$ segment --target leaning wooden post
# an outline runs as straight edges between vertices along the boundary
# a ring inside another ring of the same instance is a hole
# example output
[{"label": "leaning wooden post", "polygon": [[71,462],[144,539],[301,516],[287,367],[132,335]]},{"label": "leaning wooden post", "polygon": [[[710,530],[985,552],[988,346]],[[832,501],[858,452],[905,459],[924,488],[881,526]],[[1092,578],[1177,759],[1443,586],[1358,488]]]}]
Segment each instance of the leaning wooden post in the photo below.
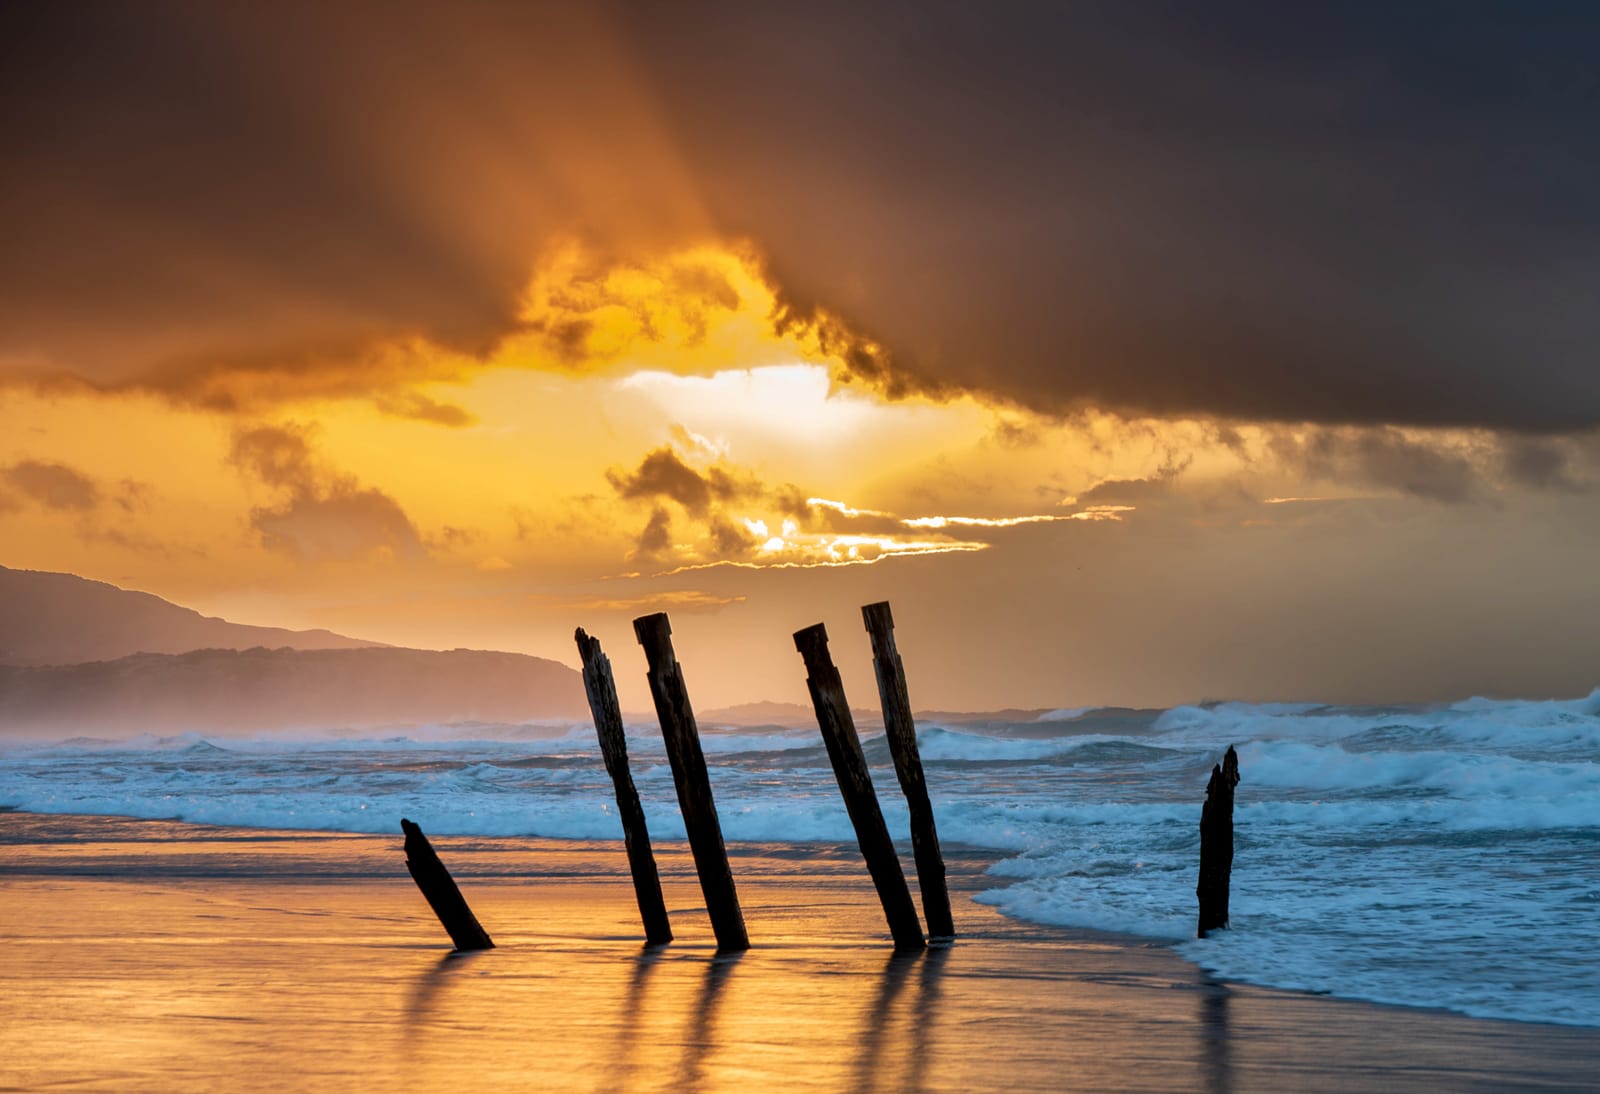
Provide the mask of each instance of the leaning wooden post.
[{"label": "leaning wooden post", "polygon": [[826,628],[820,623],[794,633],[794,640],[808,671],[808,685],[824,741],[861,850],[878,893],[897,950],[922,949],[926,943],[892,840],[883,818],[838,671],[830,658]]},{"label": "leaning wooden post", "polygon": [[624,832],[625,846],[648,945],[664,945],[673,939],[643,810],[629,769],[625,735],[610,663],[598,642],[579,627],[575,635],[583,667],[583,677],[606,768],[613,782],[618,809]]},{"label": "leaning wooden post", "polygon": [[400,822],[404,833],[408,870],[454,943],[457,951],[470,951],[494,948],[494,944],[477,920],[462,896],[456,884],[418,825],[404,818]]},{"label": "leaning wooden post", "polygon": [[909,807],[914,856],[924,912],[931,938],[948,938],[955,935],[945,867],[917,743],[905,675],[893,633],[894,625],[888,601],[862,606],[863,619],[870,636],[886,734],[897,775]]},{"label": "leaning wooden post", "polygon": [[1200,823],[1201,840],[1199,877],[1196,890],[1199,902],[1198,937],[1205,938],[1211,930],[1228,928],[1229,922],[1229,896],[1233,850],[1233,818],[1234,790],[1240,779],[1237,754],[1230,745],[1220,765],[1215,765],[1209,780]]},{"label": "leaning wooden post", "polygon": [[750,947],[709,782],[708,774],[681,668],[676,660],[670,637],[670,624],[664,612],[634,619],[635,634],[646,653],[649,683],[673,774],[682,815],[719,951],[742,951]]}]

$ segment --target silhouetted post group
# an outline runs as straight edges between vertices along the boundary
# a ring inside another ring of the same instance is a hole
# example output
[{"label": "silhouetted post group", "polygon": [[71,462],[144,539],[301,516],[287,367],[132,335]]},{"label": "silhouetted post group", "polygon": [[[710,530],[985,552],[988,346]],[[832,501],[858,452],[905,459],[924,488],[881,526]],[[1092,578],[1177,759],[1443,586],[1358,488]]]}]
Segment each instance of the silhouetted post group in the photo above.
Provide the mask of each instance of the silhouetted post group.
[{"label": "silhouetted post group", "polygon": [[1220,765],[1214,765],[1208,784],[1200,824],[1201,839],[1199,876],[1196,890],[1199,903],[1198,936],[1204,939],[1210,931],[1227,928],[1229,924],[1229,895],[1233,854],[1233,811],[1235,787],[1240,780],[1237,753],[1230,745]]},{"label": "silhouetted post group", "polygon": [[926,943],[892,840],[883,818],[838,671],[830,658],[826,628],[820,623],[794,633],[794,640],[808,671],[808,685],[819,724],[837,780],[862,851],[886,915],[897,950],[922,949]]},{"label": "silhouetted post group", "polygon": [[625,734],[610,663],[598,642],[579,627],[575,635],[583,667],[584,683],[606,768],[613,782],[632,878],[648,945],[660,945],[671,942],[673,937],[641,803],[629,769]]},{"label": "silhouetted post group", "polygon": [[[698,730],[666,614],[658,613],[634,619],[635,634],[646,655],[648,680],[700,884],[719,952],[739,952],[750,946],[715,805]],[[909,888],[879,804],[839,673],[832,660],[824,624],[795,631],[794,642],[804,661],[816,716],[838,784],[898,951],[922,950],[927,944]],[[902,664],[896,648],[888,602],[862,607],[872,646],[889,747],[910,808],[914,849],[924,908],[933,938],[954,936],[943,860],[920,758]],[[648,945],[664,945],[674,940],[642,806],[630,772],[625,735],[611,665],[599,642],[579,627],[575,632],[587,697],[608,774],[613,782],[633,882]],[[419,826],[402,818],[408,870],[460,952],[494,947]],[[1227,921],[1227,873],[1231,860],[1231,783],[1226,786],[1227,857],[1222,866],[1221,926]],[[1207,928],[1207,885],[1214,856],[1202,848],[1202,935]],[[1219,775],[1215,775],[1205,818],[1220,806]],[[1226,761],[1237,783],[1236,759],[1231,748]],[[1202,832],[1210,832],[1213,821],[1202,819]]]},{"label": "silhouetted post group", "polygon": [[670,624],[665,612],[634,619],[635,634],[645,653],[648,666],[647,677],[673,774],[682,815],[719,951],[743,951],[750,946],[731,873],[697,729],[682,673],[673,651]]},{"label": "silhouetted post group", "polygon": [[494,944],[477,920],[462,896],[456,884],[418,825],[403,817],[400,823],[405,836],[405,850],[408,870],[454,943],[457,951],[472,951],[493,948]]},{"label": "silhouetted post group", "polygon": [[955,934],[942,854],[921,760],[902,662],[896,647],[893,618],[888,601],[864,605],[861,612],[871,641],[886,736],[901,786],[909,806],[915,864],[929,938],[950,938]]}]

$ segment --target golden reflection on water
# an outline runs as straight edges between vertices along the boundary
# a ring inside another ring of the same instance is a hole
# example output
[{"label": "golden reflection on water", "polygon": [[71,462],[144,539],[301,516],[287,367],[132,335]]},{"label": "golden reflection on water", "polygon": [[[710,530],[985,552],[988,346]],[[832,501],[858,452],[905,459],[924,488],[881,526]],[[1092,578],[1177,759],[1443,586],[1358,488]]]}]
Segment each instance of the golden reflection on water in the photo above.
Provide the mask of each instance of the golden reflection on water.
[{"label": "golden reflection on water", "polygon": [[[284,840],[272,845],[198,847],[196,840],[86,845],[82,856],[5,838],[0,816],[0,939],[0,1089],[391,1091],[821,1091],[1120,1090],[1440,1089],[1472,1076],[1479,1088],[1591,1082],[1595,1031],[1494,1023],[1215,984],[1165,951],[1119,940],[1074,938],[1005,920],[990,908],[960,900],[959,941],[910,956],[890,953],[869,882],[813,855],[801,863],[775,854],[741,861],[740,892],[755,949],[734,958],[716,956],[689,865],[666,858],[667,897],[678,942],[642,949],[634,903],[615,854],[577,845],[494,852],[498,880],[466,879],[462,889],[501,947],[456,957],[409,878],[372,873],[401,869],[391,840]],[[276,855],[272,876],[218,877],[218,856],[245,871]]]},{"label": "golden reflection on water", "polygon": [[554,963],[538,953],[504,951],[431,960],[419,968],[406,1001],[398,1048],[404,1067],[396,1079],[422,1088],[449,1085],[466,1072],[489,1082],[518,1075],[529,1084],[612,1091],[746,1089],[758,1075],[783,1085],[845,1090],[921,1090],[936,1025],[940,975],[948,950],[891,956],[869,949],[781,946],[730,957],[699,951],[644,950],[631,956],[611,950],[575,967],[570,953]]},{"label": "golden reflection on water", "polygon": [[1171,977],[1168,959],[1140,970],[1124,946],[1069,946],[1008,925],[987,908],[968,906],[968,936],[910,956],[890,952],[871,894],[790,875],[741,886],[756,948],[734,958],[715,954],[692,881],[669,881],[668,900],[681,939],[666,948],[641,948],[626,882],[543,879],[463,885],[500,948],[455,956],[409,880],[294,883],[277,880],[0,880],[8,914],[8,961],[0,970],[0,1087],[69,1086],[111,1090],[291,1090],[878,1091],[1229,1088],[1227,994]]}]

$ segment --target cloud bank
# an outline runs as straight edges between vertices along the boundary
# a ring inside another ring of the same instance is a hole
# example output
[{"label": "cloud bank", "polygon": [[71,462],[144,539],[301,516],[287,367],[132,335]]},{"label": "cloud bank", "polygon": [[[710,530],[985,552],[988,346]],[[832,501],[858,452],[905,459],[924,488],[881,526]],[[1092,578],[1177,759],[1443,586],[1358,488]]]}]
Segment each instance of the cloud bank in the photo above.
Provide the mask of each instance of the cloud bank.
[{"label": "cloud bank", "polygon": [[[150,388],[222,410],[312,394],[373,397],[390,413],[463,426],[464,411],[400,392],[415,381],[472,373],[511,341],[541,347],[532,367],[575,367],[616,350],[615,334],[690,347],[738,289],[704,266],[662,281],[677,307],[628,311],[610,274],[701,247],[752,248],[774,295],[763,321],[837,359],[842,375],[891,395],[967,391],[1057,415],[1090,405],[1125,414],[1340,424],[1470,426],[1549,434],[1600,425],[1600,311],[1600,223],[1591,198],[1600,175],[1600,86],[1590,77],[1600,12],[1580,4],[1519,19],[1511,9],[1471,6],[1284,8],[1241,3],[974,7],[919,4],[429,5],[413,2],[261,7],[158,2],[127,8],[10,3],[0,14],[0,94],[20,107],[1,120],[0,376],[10,383]],[[575,238],[594,262],[541,297],[536,270]],[[1560,477],[1530,447],[1512,473]]]}]

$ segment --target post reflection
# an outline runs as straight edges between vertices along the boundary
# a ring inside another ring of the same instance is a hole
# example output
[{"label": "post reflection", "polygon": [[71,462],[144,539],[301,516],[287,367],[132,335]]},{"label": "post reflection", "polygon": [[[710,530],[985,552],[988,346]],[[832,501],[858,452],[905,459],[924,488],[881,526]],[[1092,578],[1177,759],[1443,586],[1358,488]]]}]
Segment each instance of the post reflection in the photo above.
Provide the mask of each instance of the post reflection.
[{"label": "post reflection", "polygon": [[[950,948],[942,946],[911,954],[893,954],[885,962],[873,1003],[865,1012],[851,1087],[855,1091],[890,1090],[923,1090],[942,976]],[[918,987],[910,1007],[902,1007],[897,1021],[897,1004],[914,979]]]},{"label": "post reflection", "polygon": [[944,983],[950,951],[936,947],[920,954],[896,955],[865,947],[778,946],[744,955],[712,957],[707,950],[640,950],[618,947],[595,959],[576,949],[550,945],[496,950],[492,960],[426,955],[393,982],[404,991],[392,1012],[401,1028],[389,1063],[395,1080],[418,1090],[446,1084],[465,1067],[489,1088],[493,1082],[519,1080],[531,1087],[626,1091],[669,1090],[740,1091],[758,1074],[816,1090],[913,1091],[948,1086],[948,1066],[967,1063],[940,1052],[942,1009],[948,1009],[950,990]]},{"label": "post reflection", "polygon": [[646,988],[652,974],[661,964],[663,948],[647,946],[637,955],[630,977],[611,1055],[611,1073],[605,1089],[619,1091],[628,1089],[635,1065],[635,1047],[639,1040],[642,1016],[645,1009]]},{"label": "post reflection", "polygon": [[727,982],[743,953],[715,956],[708,964],[684,1036],[683,1054],[678,1075],[677,1088],[683,1090],[696,1090],[702,1087],[705,1060],[716,1043],[716,1024],[720,1000]]},{"label": "post reflection", "polygon": [[929,948],[923,957],[919,979],[919,993],[916,1004],[913,1032],[913,1049],[907,1085],[910,1090],[923,1090],[926,1070],[933,1055],[933,1046],[937,1043],[934,1033],[942,990],[942,982],[953,943],[946,942]]},{"label": "post reflection", "polygon": [[438,998],[452,974],[473,959],[473,955],[456,953],[452,951],[441,956],[416,979],[409,994],[406,1006],[406,1022],[401,1028],[408,1031],[416,1031],[426,1029],[438,1004]]},{"label": "post reflection", "polygon": [[855,1062],[853,1089],[860,1091],[877,1090],[886,1065],[893,1068],[890,1058],[898,1054],[886,1051],[885,1040],[895,1003],[910,980],[912,971],[922,956],[921,952],[891,954],[884,966],[873,1003],[866,1011],[862,1031],[858,1039],[859,1051]]},{"label": "post reflection", "polygon": [[1212,1094],[1226,1094],[1231,1090],[1230,1037],[1228,1019],[1230,992],[1226,985],[1208,978],[1201,986],[1197,1027],[1200,1038],[1200,1058],[1203,1066],[1204,1088]]}]

